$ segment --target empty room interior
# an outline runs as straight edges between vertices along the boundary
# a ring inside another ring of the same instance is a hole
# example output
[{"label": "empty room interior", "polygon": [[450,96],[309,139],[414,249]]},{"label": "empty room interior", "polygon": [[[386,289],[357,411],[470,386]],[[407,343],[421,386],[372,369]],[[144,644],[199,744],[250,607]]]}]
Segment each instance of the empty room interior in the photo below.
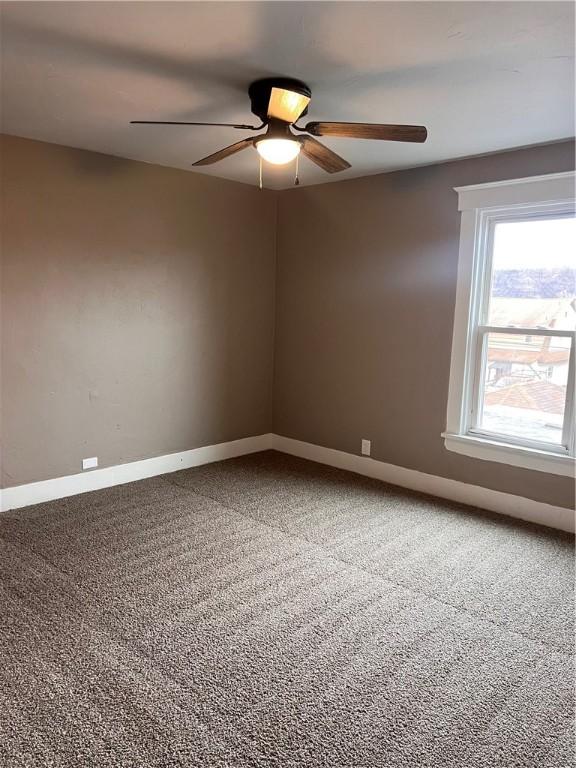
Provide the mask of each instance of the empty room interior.
[{"label": "empty room interior", "polygon": [[82,2],[0,2],[1,489],[0,494],[0,765],[5,768],[574,768],[574,583],[576,284],[574,2]]}]

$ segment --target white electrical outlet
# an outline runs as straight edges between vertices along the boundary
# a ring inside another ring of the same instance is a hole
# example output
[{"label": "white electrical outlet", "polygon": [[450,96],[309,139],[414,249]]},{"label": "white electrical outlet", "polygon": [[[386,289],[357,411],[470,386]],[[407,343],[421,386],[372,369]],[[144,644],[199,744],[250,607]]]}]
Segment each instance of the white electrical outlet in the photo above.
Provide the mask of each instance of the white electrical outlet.
[{"label": "white electrical outlet", "polygon": [[83,470],[92,469],[98,467],[98,458],[96,457],[90,457],[92,458],[87,458],[82,460],[82,466]]},{"label": "white electrical outlet", "polygon": [[362,455],[369,456],[370,456],[371,452],[371,442],[370,440],[362,439],[361,444],[361,451]]}]

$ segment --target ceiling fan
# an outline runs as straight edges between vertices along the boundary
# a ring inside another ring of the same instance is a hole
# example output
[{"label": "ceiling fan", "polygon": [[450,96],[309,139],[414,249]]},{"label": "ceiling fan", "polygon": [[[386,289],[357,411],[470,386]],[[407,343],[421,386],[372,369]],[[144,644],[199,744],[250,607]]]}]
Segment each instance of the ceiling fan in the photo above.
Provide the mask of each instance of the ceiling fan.
[{"label": "ceiling fan", "polygon": [[[312,91],[304,82],[289,78],[267,78],[253,82],[248,89],[252,113],[261,119],[262,125],[170,121],[134,120],[131,124],[164,125],[186,125],[221,126],[244,130],[258,131],[266,127],[266,132],[255,137],[247,137],[195,162],[193,166],[211,165],[249,147],[255,147],[261,158],[275,165],[283,165],[298,157],[300,152],[318,166],[329,173],[336,173],[351,167],[350,163],[313,137],[326,136],[422,143],[427,139],[427,129],[422,126],[340,122],[309,122],[302,127],[295,123],[307,113]],[[294,131],[308,135],[297,136]]]}]

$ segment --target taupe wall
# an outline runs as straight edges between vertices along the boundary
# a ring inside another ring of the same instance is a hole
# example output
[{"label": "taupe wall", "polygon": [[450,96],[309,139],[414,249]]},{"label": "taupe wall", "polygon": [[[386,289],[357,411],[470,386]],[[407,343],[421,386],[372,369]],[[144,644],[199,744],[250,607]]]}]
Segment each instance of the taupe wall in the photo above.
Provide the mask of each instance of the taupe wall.
[{"label": "taupe wall", "polygon": [[2,225],[2,484],[8,486],[79,472],[82,457],[98,456],[101,467],[263,433],[271,430],[276,196],[244,185],[174,170],[12,137],[2,137]]},{"label": "taupe wall", "polygon": [[223,180],[12,137],[2,137],[2,425],[2,485],[9,486],[79,472],[82,458],[97,455],[102,467],[270,431],[357,454],[362,436],[372,440],[372,456],[383,461],[568,507],[574,504],[571,480],[463,457],[445,450],[440,435],[445,421],[460,223],[453,186],[573,169],[573,145],[565,143],[276,194]]},{"label": "taupe wall", "polygon": [[446,451],[440,434],[445,425],[457,267],[460,216],[454,186],[570,170],[574,168],[573,144],[563,143],[413,170],[284,192],[279,199],[274,431],[286,436],[358,454],[361,438],[372,439],[372,457],[386,462],[567,507],[574,505],[574,482],[566,478],[468,458]]}]

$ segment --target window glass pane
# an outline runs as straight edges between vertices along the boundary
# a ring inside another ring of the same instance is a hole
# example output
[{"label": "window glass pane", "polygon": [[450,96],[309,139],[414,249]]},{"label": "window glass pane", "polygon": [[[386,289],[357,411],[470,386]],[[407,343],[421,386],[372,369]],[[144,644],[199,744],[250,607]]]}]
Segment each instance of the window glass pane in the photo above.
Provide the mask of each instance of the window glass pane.
[{"label": "window glass pane", "polygon": [[563,420],[566,398],[570,344],[570,338],[529,335],[517,335],[501,333],[490,333],[486,345],[485,378],[480,429],[508,436],[557,444],[561,444]]},{"label": "window glass pane", "polygon": [[494,236],[491,291],[488,324],[506,326],[525,326],[574,330],[576,326],[576,218],[562,218],[504,222],[496,224]]}]

